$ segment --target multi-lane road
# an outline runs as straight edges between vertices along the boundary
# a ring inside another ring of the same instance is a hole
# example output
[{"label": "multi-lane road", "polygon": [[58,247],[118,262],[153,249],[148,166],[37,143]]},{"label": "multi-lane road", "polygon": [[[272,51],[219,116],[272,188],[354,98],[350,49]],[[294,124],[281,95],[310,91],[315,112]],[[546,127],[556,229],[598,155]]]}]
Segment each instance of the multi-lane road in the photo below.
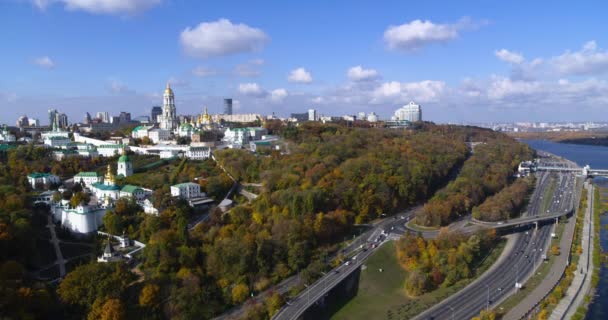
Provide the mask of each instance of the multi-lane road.
[{"label": "multi-lane road", "polygon": [[[548,249],[549,240],[555,225],[547,224],[512,236],[503,256],[488,272],[465,288],[416,317],[416,319],[471,319],[483,309],[496,305],[517,290],[516,284],[523,284],[539,265]],[[346,251],[352,254],[358,251],[355,258],[339,266],[308,287],[275,315],[272,319],[299,319],[310,305],[319,299],[357,268],[374,252],[381,242],[387,241],[409,231],[404,224],[414,215],[415,209],[406,213],[383,220],[362,236]],[[554,173],[538,172],[537,186],[529,202],[528,209],[523,215],[529,217],[549,216],[574,209],[575,187],[575,176],[570,173]],[[553,194],[545,195],[547,188],[555,182]],[[358,247],[361,243],[367,249],[363,251]],[[466,219],[461,224],[466,226]],[[551,196],[549,200],[542,197]],[[370,247],[370,243],[378,245]],[[556,178],[556,182],[550,181]],[[548,203],[548,207],[543,207]]]},{"label": "multi-lane road", "polygon": [[[502,255],[507,255],[481,277],[465,288],[415,318],[416,319],[470,319],[478,314],[482,310],[498,304],[517,290],[516,285],[524,283],[533,273],[539,265],[548,249],[548,245],[554,225],[549,223],[536,229],[532,228],[525,232],[513,235],[513,241]],[[543,195],[550,182],[549,173],[539,173],[539,177],[537,187],[531,198],[527,212],[528,216],[547,215],[556,212],[562,212],[573,209],[575,194],[575,176],[571,174],[557,174],[557,184],[549,202],[549,208],[542,208],[543,200]]]}]

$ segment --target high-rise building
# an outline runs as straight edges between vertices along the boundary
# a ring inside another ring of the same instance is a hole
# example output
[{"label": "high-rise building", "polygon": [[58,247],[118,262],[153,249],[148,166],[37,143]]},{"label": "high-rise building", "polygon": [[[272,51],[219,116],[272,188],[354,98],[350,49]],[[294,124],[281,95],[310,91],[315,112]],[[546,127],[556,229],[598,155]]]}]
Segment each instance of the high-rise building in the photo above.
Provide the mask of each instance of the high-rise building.
[{"label": "high-rise building", "polygon": [[365,112],[358,112],[357,116],[357,120],[366,120],[366,116]]},{"label": "high-rise building", "polygon": [[394,116],[395,120],[405,120],[411,122],[415,122],[422,121],[422,115],[421,106],[412,102],[408,103],[410,104],[405,105],[399,109],[395,110]]},{"label": "high-rise building", "polygon": [[303,122],[308,120],[308,113],[291,113],[290,116],[290,118],[294,119],[299,122]]},{"label": "high-rise building", "polygon": [[131,113],[127,112],[120,112],[119,117],[119,123],[121,124],[125,124],[131,122]]},{"label": "high-rise building", "polygon": [[110,119],[109,114],[108,112],[97,112],[96,114],[96,118],[100,119],[102,123],[110,123]]},{"label": "high-rise building", "polygon": [[367,121],[370,122],[376,122],[378,121],[378,117],[376,113],[374,112],[370,112],[367,116]]},{"label": "high-rise building", "polygon": [[223,113],[227,115],[232,115],[233,113],[233,102],[231,98],[227,98],[225,99],[224,100],[224,111]]},{"label": "high-rise building", "polygon": [[317,121],[317,113],[315,109],[309,109],[308,112],[308,121]]},{"label": "high-rise building", "polygon": [[64,113],[57,113],[56,116],[56,124],[57,128],[62,128],[64,129],[68,127],[68,116]]},{"label": "high-rise building", "polygon": [[167,130],[172,131],[177,128],[177,121],[176,112],[175,99],[174,94],[168,82],[163,96],[163,108],[162,113],[159,117],[160,128]]},{"label": "high-rise building", "polygon": [[29,126],[34,127],[39,127],[40,125],[40,121],[38,119],[34,118],[30,118],[28,119],[29,123]]},{"label": "high-rise building", "polygon": [[85,124],[90,124],[92,120],[91,117],[90,113],[88,112],[86,112],[83,122]]},{"label": "high-rise building", "polygon": [[151,120],[153,123],[157,123],[158,121],[158,116],[162,115],[163,110],[162,107],[158,106],[153,106],[151,112]]},{"label": "high-rise building", "polygon": [[16,126],[20,128],[26,127],[29,126],[29,120],[27,116],[26,115],[22,115],[24,116],[19,117],[17,121],[16,122]]},{"label": "high-rise building", "polygon": [[49,120],[49,126],[52,127],[54,123],[55,125],[56,123],[56,118],[57,120],[56,114],[57,116],[58,112],[56,109],[50,109],[48,110]]}]

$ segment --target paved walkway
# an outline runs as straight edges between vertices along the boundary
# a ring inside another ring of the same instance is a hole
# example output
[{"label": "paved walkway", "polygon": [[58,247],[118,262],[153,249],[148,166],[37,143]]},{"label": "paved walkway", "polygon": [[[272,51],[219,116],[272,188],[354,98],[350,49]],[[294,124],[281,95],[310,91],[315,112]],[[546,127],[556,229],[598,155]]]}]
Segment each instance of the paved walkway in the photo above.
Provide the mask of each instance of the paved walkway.
[{"label": "paved walkway", "polygon": [[51,234],[51,238],[50,242],[53,243],[55,250],[56,255],[56,259],[55,263],[59,265],[60,277],[60,279],[64,277],[66,273],[65,264],[66,260],[63,257],[59,244],[59,240],[56,235],[55,226],[50,215],[48,215],[47,218],[47,226],[45,227],[49,228]]},{"label": "paved walkway", "polygon": [[[556,258],[543,282],[538,286],[523,300],[506,314],[503,318],[503,320],[518,320],[523,318],[533,309],[538,305],[538,303],[548,295],[559,281],[564,273],[569,261],[569,254],[573,239],[574,232],[576,225],[576,216],[571,216],[564,228],[559,245],[562,253]],[[547,248],[546,247],[545,252],[549,253]]]},{"label": "paved walkway", "polygon": [[593,225],[592,221],[593,217],[593,212],[594,190],[593,186],[589,185],[587,200],[587,207],[585,213],[582,237],[582,253],[578,262],[578,272],[576,272],[573,280],[564,297],[554,310],[549,319],[554,320],[571,319],[578,307],[583,301],[584,296],[589,289],[591,284],[591,278],[593,271],[593,265],[591,262],[591,254],[593,250]]}]

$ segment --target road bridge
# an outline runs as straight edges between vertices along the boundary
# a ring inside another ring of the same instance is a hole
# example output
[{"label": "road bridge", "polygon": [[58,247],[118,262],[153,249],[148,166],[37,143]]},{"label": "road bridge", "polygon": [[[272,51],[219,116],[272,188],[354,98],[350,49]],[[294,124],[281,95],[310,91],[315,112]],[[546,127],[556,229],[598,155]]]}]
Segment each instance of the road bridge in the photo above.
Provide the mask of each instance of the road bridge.
[{"label": "road bridge", "polygon": [[471,217],[471,223],[478,225],[485,228],[498,229],[506,229],[523,226],[531,224],[535,224],[537,228],[539,223],[547,222],[551,222],[556,220],[563,216],[567,216],[573,213],[573,210],[564,211],[541,216],[530,216],[513,219],[505,221],[490,222],[478,220]]},{"label": "road bridge", "polygon": [[568,172],[592,177],[597,176],[608,176],[608,169],[594,169],[587,165],[582,168],[575,167],[559,166],[550,164],[546,164],[548,165],[537,166],[535,171],[551,172],[555,172],[568,173]]}]

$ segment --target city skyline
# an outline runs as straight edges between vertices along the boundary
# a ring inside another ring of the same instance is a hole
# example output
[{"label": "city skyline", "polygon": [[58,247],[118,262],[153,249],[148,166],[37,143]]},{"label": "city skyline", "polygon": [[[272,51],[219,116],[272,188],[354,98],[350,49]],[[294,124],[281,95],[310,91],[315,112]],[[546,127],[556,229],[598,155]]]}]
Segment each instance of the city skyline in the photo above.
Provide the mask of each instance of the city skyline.
[{"label": "city skyline", "polygon": [[476,1],[457,4],[429,3],[404,4],[389,0],[379,5],[340,1],[327,5],[294,4],[264,5],[246,2],[198,3],[179,1],[143,0],[107,1],[50,0],[20,1],[0,2],[3,18],[12,28],[3,28],[0,32],[12,44],[4,49],[0,65],[5,72],[0,79],[0,118],[2,123],[12,123],[23,114],[45,121],[47,109],[54,108],[66,113],[72,121],[80,121],[87,112],[109,111],[113,115],[125,110],[135,116],[149,115],[153,105],[162,105],[162,93],[168,80],[175,91],[175,102],[178,114],[199,114],[206,105],[212,113],[222,113],[224,98],[233,98],[234,113],[288,114],[315,108],[321,114],[341,115],[374,112],[386,119],[397,109],[412,100],[424,107],[425,120],[441,122],[486,121],[569,121],[601,120],[608,101],[608,42],[601,14],[608,6],[600,1],[590,1],[583,5],[558,5],[548,2],[486,5]]}]

